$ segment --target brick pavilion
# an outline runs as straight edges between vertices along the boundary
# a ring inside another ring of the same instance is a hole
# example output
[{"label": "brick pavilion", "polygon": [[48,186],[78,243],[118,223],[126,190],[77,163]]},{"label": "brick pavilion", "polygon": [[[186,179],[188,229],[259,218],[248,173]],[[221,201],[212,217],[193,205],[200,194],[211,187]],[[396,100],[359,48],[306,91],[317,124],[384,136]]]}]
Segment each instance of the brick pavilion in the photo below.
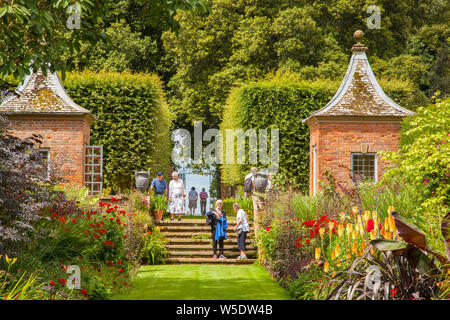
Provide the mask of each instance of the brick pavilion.
[{"label": "brick pavilion", "polygon": [[358,41],[351,49],[352,54],[346,74],[338,90],[330,101],[321,109],[312,113],[308,118],[302,121],[309,126],[310,132],[310,195],[316,195],[320,180],[325,181],[324,173],[328,168],[339,183],[345,185],[350,183],[349,169],[367,179],[378,181],[381,177],[387,165],[376,152],[383,151],[393,151],[398,150],[400,137],[400,124],[403,118],[414,114],[413,112],[401,107],[386,96],[376,79],[371,68],[366,55],[367,47],[360,43],[364,33],[358,29],[353,36]]},{"label": "brick pavilion", "polygon": [[[57,74],[49,71],[45,77],[41,70],[35,73],[31,69],[31,74],[27,76],[15,91],[7,94],[0,106],[0,113],[6,115],[10,122],[9,132],[22,139],[37,133],[42,136],[42,144],[36,147],[42,152],[48,164],[58,161],[70,185],[79,186],[87,185],[93,194],[101,192],[102,172],[102,163],[101,146],[90,146],[90,126],[96,120],[92,113],[76,104],[68,95],[63,87]],[[46,169],[48,175],[50,168],[50,164]]]}]

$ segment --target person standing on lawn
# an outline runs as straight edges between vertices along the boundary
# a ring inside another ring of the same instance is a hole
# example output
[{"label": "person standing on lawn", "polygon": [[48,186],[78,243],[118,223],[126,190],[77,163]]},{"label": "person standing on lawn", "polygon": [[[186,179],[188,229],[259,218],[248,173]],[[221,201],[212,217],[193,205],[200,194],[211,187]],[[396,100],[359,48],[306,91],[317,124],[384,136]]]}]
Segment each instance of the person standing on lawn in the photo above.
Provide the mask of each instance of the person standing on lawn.
[{"label": "person standing on lawn", "polygon": [[178,178],[178,173],[173,171],[172,175],[172,179],[169,184],[169,211],[171,214],[171,221],[175,220],[174,219],[174,214],[178,214],[178,221],[181,221],[181,216],[185,211],[185,198],[186,196],[185,191],[184,184],[182,180]]},{"label": "person standing on lawn", "polygon": [[207,217],[211,217],[212,222],[211,225],[211,234],[213,242],[213,254],[214,254],[213,258],[216,259],[218,258],[217,253],[217,244],[219,244],[219,249],[220,259],[227,259],[224,255],[224,247],[223,240],[226,239],[226,234],[227,224],[226,213],[222,210],[223,204],[222,200],[218,199],[215,203],[215,208],[207,212],[206,215]]},{"label": "person standing on lawn", "polygon": [[246,252],[246,245],[245,243],[247,234],[250,230],[247,216],[245,211],[241,208],[240,207],[239,203],[234,203],[233,206],[234,211],[237,213],[236,218],[236,225],[233,231],[237,232],[238,238],[237,236],[237,241],[238,247],[241,253],[239,257],[236,259],[247,259]]},{"label": "person standing on lawn", "polygon": [[195,187],[193,186],[190,191],[188,196],[189,200],[189,207],[190,215],[194,216],[197,206],[198,194],[195,190]]},{"label": "person standing on lawn", "polygon": [[201,215],[206,215],[206,206],[207,202],[208,194],[205,190],[205,188],[202,188],[202,190],[199,195],[200,197]]}]

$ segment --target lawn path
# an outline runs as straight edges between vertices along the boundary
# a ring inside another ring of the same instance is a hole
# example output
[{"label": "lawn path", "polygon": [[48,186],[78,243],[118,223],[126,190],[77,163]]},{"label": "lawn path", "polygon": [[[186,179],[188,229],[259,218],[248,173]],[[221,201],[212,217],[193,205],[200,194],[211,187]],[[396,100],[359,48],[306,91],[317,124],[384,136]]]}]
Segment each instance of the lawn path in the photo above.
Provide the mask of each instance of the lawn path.
[{"label": "lawn path", "polygon": [[129,292],[115,296],[113,300],[265,300],[285,300],[290,299],[284,291],[262,266],[256,264],[242,265],[199,265],[184,264],[180,265],[169,265],[143,266],[133,280],[134,286]]}]

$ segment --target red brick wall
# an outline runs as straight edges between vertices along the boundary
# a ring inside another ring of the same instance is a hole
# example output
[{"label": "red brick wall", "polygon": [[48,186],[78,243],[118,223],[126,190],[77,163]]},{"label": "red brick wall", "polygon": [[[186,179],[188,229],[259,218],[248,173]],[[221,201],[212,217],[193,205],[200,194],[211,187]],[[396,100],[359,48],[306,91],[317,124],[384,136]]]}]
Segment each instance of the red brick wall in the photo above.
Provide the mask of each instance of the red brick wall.
[{"label": "red brick wall", "polygon": [[[324,173],[327,168],[332,172],[337,181],[344,184],[350,184],[349,171],[338,166],[341,165],[351,169],[351,153],[361,153],[361,143],[368,143],[368,153],[375,153],[379,151],[393,151],[398,150],[399,146],[400,132],[400,122],[317,122],[311,126],[310,131],[310,195],[313,195],[313,143],[316,143],[317,164],[316,162],[317,178],[316,183],[317,191],[320,189],[319,180],[326,181]],[[377,177],[379,182],[388,163],[381,160],[381,156],[377,154]]]},{"label": "red brick wall", "polygon": [[16,136],[22,139],[31,136],[31,134],[39,134],[43,137],[43,141],[39,148],[50,148],[50,159],[57,163],[61,163],[61,169],[69,172],[64,176],[72,185],[83,186],[83,165],[84,145],[89,143],[89,124],[86,120],[78,119],[71,120],[53,119],[10,119],[11,123],[9,130]]}]

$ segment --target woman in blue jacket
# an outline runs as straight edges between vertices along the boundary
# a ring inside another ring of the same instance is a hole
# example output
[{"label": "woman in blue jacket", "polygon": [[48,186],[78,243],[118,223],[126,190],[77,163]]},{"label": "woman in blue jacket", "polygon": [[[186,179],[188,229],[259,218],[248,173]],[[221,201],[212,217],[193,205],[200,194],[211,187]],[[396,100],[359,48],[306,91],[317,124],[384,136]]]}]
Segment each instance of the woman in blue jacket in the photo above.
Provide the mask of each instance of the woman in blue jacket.
[{"label": "woman in blue jacket", "polygon": [[210,216],[212,220],[211,227],[211,234],[213,242],[213,251],[214,255],[213,258],[216,259],[218,258],[217,253],[217,244],[219,244],[219,249],[220,259],[227,259],[224,255],[223,240],[227,240],[226,230],[228,226],[227,224],[226,213],[222,210],[223,204],[222,200],[218,199],[215,203],[215,209],[211,210],[206,213],[206,216]]}]

